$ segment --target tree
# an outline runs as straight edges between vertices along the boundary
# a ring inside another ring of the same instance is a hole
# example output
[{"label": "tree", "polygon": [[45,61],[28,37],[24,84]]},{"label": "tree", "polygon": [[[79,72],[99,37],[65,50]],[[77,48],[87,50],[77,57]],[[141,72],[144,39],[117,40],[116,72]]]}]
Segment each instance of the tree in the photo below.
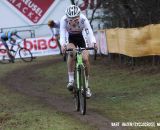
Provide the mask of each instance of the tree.
[{"label": "tree", "polygon": [[77,4],[77,2],[81,1],[80,8],[83,9],[88,9],[90,3],[90,9],[92,9],[92,12],[90,21],[91,25],[95,18],[95,13],[99,8],[101,11],[102,17],[99,17],[99,20],[104,24],[104,28],[109,27],[107,26],[114,27],[137,27],[142,26],[153,23],[159,23],[160,21],[160,0],[117,0],[75,0],[71,0],[72,5],[73,4]]},{"label": "tree", "polygon": [[112,16],[112,20],[113,19],[119,18],[118,19],[116,19],[120,21],[120,25],[116,25],[119,26],[126,25],[123,27],[135,27],[142,26],[153,23],[157,23],[160,22],[160,16],[158,15],[160,12],[160,1],[158,0],[147,1],[145,0],[104,0],[109,4],[103,4],[103,8],[107,8],[109,12],[113,14]]}]

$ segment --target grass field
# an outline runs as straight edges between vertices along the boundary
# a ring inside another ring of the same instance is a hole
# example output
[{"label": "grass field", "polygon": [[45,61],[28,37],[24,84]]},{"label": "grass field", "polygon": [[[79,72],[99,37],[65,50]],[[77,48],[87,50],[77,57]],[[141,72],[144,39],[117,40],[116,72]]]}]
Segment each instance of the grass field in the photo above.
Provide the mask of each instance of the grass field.
[{"label": "grass field", "polygon": [[[112,121],[123,122],[160,122],[160,114],[159,110],[160,106],[160,74],[160,70],[158,67],[144,66],[135,67],[134,70],[129,67],[125,66],[120,66],[116,63],[111,63],[105,58],[98,58],[98,60],[92,62],[90,80],[90,86],[93,92],[93,97],[88,102],[88,108],[101,114]],[[47,106],[39,101],[39,99],[27,97],[18,93],[14,93],[10,90],[1,85],[0,88],[1,89],[0,94],[0,106],[1,104],[0,113],[0,126],[6,130],[11,130],[9,129],[18,130],[34,130],[32,129],[39,130],[76,130],[80,129],[87,130],[94,129],[86,124],[82,124],[77,121],[66,114],[57,111]],[[68,97],[71,95],[66,90],[65,86],[67,82],[67,76],[66,63],[62,62],[56,62],[55,64],[46,67],[42,69],[37,69],[33,74],[37,77],[43,77],[43,80],[34,83],[37,90],[41,89],[46,92],[50,95],[62,95]],[[25,66],[28,64],[15,63],[17,64],[0,65],[1,69],[0,77],[3,77],[7,72],[19,67]],[[128,130],[158,130],[158,127],[129,127]],[[52,60],[51,58],[48,59]]]},{"label": "grass field", "polygon": [[[88,130],[92,130],[93,128],[84,123],[80,122],[74,118],[66,114],[53,109],[53,108],[48,106],[40,101],[40,99],[32,97],[28,97],[17,92],[10,90],[0,83],[0,130],[83,130],[81,129]],[[0,78],[4,77],[7,73],[21,67],[37,64],[36,62],[30,63],[32,64],[27,64],[22,62],[18,63],[17,62],[14,64],[10,64],[0,65]],[[44,60],[42,57],[42,61]]]}]

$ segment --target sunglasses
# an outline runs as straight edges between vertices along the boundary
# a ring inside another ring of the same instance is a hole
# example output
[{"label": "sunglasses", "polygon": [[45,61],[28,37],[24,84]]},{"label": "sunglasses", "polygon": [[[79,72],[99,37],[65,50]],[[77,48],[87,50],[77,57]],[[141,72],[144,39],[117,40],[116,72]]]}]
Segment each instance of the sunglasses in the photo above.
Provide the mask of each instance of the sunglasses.
[{"label": "sunglasses", "polygon": [[68,21],[73,23],[74,22],[75,23],[79,21],[79,17],[75,17],[77,18],[68,19]]}]

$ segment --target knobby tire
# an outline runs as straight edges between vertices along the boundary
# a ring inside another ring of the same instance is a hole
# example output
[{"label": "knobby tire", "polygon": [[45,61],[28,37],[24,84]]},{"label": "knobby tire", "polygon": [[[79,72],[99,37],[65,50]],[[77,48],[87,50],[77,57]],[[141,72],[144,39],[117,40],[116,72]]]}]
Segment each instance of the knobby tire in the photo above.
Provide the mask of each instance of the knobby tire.
[{"label": "knobby tire", "polygon": [[80,66],[79,75],[80,75],[79,79],[80,85],[79,98],[80,96],[80,111],[82,115],[85,115],[86,113],[86,85],[85,74],[85,70],[83,66]]},{"label": "knobby tire", "polygon": [[23,48],[22,47],[19,51],[19,55],[21,59],[25,62],[30,62],[34,59],[33,58],[32,54],[29,49]]}]

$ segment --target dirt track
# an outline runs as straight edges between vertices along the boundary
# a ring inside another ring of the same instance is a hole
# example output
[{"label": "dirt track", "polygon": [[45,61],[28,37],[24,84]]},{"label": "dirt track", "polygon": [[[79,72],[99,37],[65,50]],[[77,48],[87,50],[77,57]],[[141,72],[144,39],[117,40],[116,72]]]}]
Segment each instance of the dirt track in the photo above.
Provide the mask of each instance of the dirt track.
[{"label": "dirt track", "polygon": [[[66,98],[61,95],[57,96],[54,95],[50,96],[44,91],[39,91],[35,90],[33,85],[32,84],[33,79],[35,82],[36,78],[36,75],[33,75],[33,71],[40,68],[42,69],[46,67],[54,64],[57,62],[62,62],[58,58],[52,61],[47,61],[39,63],[32,65],[28,65],[27,68],[21,68],[7,74],[7,76],[2,79],[0,79],[3,84],[13,91],[15,91],[26,95],[30,97],[35,97],[39,98],[41,102],[46,104],[61,112],[63,112],[81,121],[90,125],[99,130],[122,130],[122,128],[120,127],[111,127],[110,125],[110,121],[101,115],[100,115],[97,113],[87,109],[87,115],[83,116],[78,113],[73,111],[73,104],[71,99],[64,99]],[[8,81],[7,83],[5,82]]]}]

